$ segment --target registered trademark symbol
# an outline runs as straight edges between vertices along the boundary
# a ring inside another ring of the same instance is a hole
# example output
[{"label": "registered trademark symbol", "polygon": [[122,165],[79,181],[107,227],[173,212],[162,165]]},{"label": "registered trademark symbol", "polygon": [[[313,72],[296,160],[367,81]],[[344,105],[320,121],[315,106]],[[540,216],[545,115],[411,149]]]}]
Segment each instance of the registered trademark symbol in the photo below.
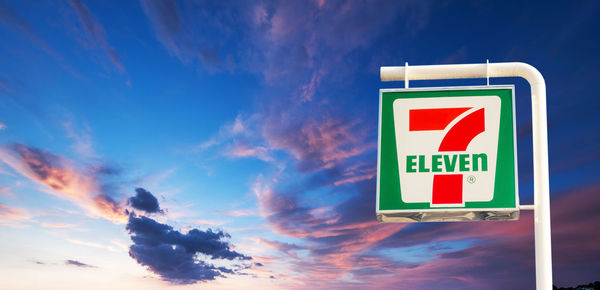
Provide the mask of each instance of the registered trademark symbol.
[{"label": "registered trademark symbol", "polygon": [[475,176],[471,175],[469,177],[468,175],[467,181],[472,184],[475,183],[476,179]]}]

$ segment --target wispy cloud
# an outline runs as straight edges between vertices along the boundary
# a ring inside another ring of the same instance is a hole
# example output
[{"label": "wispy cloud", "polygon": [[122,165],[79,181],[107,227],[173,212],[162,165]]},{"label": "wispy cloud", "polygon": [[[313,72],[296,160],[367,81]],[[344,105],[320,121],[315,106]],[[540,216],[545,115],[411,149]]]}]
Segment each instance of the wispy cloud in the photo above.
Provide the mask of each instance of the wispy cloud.
[{"label": "wispy cloud", "polygon": [[275,149],[284,150],[292,154],[299,162],[297,166],[300,171],[305,172],[317,171],[334,167],[347,159],[357,156],[376,147],[374,143],[365,142],[366,132],[355,122],[350,123],[346,121],[328,117],[319,120],[315,119],[300,121],[292,120],[282,115],[269,117],[264,123],[263,132],[270,146]]},{"label": "wispy cloud", "polygon": [[66,240],[71,243],[73,244],[80,245],[92,248],[100,249],[109,251],[114,252],[120,252],[123,250],[122,247],[114,247],[114,246],[103,243],[88,241],[79,239],[71,238],[67,238]]},{"label": "wispy cloud", "polygon": [[100,156],[95,152],[92,140],[91,129],[87,126],[80,130],[76,130],[75,126],[72,121],[68,121],[61,124],[66,131],[67,137],[74,140],[73,149],[83,157],[90,159],[95,159]]},{"label": "wispy cloud", "polygon": [[[430,223],[411,224],[375,244],[376,249],[393,249],[400,253],[405,249],[421,245],[425,251],[434,253],[433,258],[414,264],[403,264],[389,256],[375,255],[372,251],[352,256],[355,267],[351,272],[355,278],[377,288],[391,287],[401,281],[406,289],[431,288],[441,281],[448,289],[487,288],[498,281],[503,281],[502,288],[529,288],[535,285],[534,247],[533,234],[533,215],[529,212],[522,212],[520,220],[508,222]],[[598,231],[590,230],[598,218],[598,213],[595,209],[600,202],[598,196],[599,188],[597,184],[589,187],[573,189],[572,191],[558,194],[552,198],[553,257],[554,279],[556,285],[575,285],[581,281],[592,280],[598,268],[595,264],[600,248],[594,241],[600,238]],[[461,242],[476,240],[463,249],[439,252],[434,248],[427,248],[443,241]],[[364,259],[377,262],[368,267]],[[378,232],[383,225],[378,225],[372,229]],[[337,240],[330,240],[327,244],[336,245]],[[399,254],[398,259],[404,257]]]},{"label": "wispy cloud", "polygon": [[[3,186],[1,187],[0,188],[0,196],[7,197],[14,197],[15,195],[11,187]],[[1,169],[0,170],[0,174],[4,174]]]},{"label": "wispy cloud", "polygon": [[[79,73],[75,71],[72,67],[65,62],[64,57],[49,44],[46,41],[30,24],[26,19],[22,17],[19,13],[8,6],[2,1],[0,1],[0,23],[3,23],[11,27],[28,39],[34,44],[34,47],[43,51],[50,56],[64,69],[68,72],[77,77],[80,77]],[[0,87],[6,89],[6,86],[0,84]]]},{"label": "wispy cloud", "polygon": [[261,238],[257,238],[259,244],[267,246],[275,249],[290,256],[291,257],[298,259],[299,258],[296,252],[294,251],[298,250],[302,250],[306,248],[294,244],[275,241],[273,241]]},{"label": "wispy cloud", "polygon": [[256,215],[256,212],[252,210],[238,210],[224,211],[216,210],[218,211],[214,211],[219,214],[237,217],[243,216]]},{"label": "wispy cloud", "polygon": [[[244,55],[245,51],[230,50],[227,46],[244,47],[237,43],[246,38],[244,33],[238,33],[234,27],[244,31],[246,26],[239,21],[246,18],[245,11],[248,4],[241,2],[236,3],[216,2],[209,5],[191,5],[187,3],[178,4],[178,2],[165,0],[153,1],[141,0],[141,6],[155,32],[157,38],[169,54],[175,56],[184,64],[196,64],[200,65],[210,72],[216,72],[224,70],[233,71],[237,64],[236,55]],[[242,17],[231,17],[236,14]],[[199,23],[197,19],[203,19]]]},{"label": "wispy cloud", "polygon": [[[421,29],[427,22],[427,4],[412,6],[400,2],[377,4],[360,1],[348,3],[310,2],[300,3],[283,2],[271,3],[254,3],[243,21],[248,21],[250,40],[244,62],[249,66],[237,66],[262,76],[270,87],[280,88],[276,94],[260,96],[260,114],[251,114],[252,118],[243,118],[243,113],[233,121],[224,125],[215,136],[202,144],[202,149],[216,147],[227,148],[226,156],[259,158],[277,167],[275,175],[263,171],[250,188],[258,202],[259,215],[266,219],[271,230],[278,234],[303,240],[302,246],[263,239],[261,243],[278,250],[294,260],[281,262],[293,267],[290,272],[301,273],[301,279],[289,278],[301,284],[303,280],[317,281],[316,288],[338,280],[341,285],[352,285],[363,280],[365,276],[353,270],[363,266],[371,273],[379,268],[388,269],[412,266],[369,255],[371,250],[406,227],[402,224],[378,224],[374,216],[375,160],[376,143],[373,124],[362,122],[364,116],[342,111],[343,101],[336,97],[341,92],[326,90],[330,86],[345,87],[339,80],[350,68],[348,55],[367,48],[398,15],[415,14],[423,17],[406,19],[407,25]],[[313,199],[317,192],[320,199],[328,199],[329,206],[319,206]],[[292,168],[282,165],[291,161],[296,166]],[[246,38],[238,38],[242,44]]]},{"label": "wispy cloud", "polygon": [[26,209],[15,207],[10,206],[0,203],[0,225],[4,226],[15,227],[23,227],[27,226],[27,222],[32,222],[32,217]]},{"label": "wispy cloud", "polygon": [[45,228],[58,229],[62,229],[73,228],[77,226],[76,224],[62,223],[51,223],[43,222],[39,224]]},{"label": "wispy cloud", "polygon": [[5,4],[0,0],[0,21],[6,24],[11,26],[20,32],[31,40],[39,48],[46,52],[47,54],[59,59],[63,58],[37,33],[37,32],[20,14]]},{"label": "wispy cloud", "polygon": [[178,2],[165,0],[152,1],[142,0],[141,5],[143,10],[149,18],[159,40],[165,47],[168,51],[178,57],[182,61],[186,62],[187,61],[185,53],[188,48],[183,46],[184,42],[180,39],[183,35],[180,12],[177,3]]},{"label": "wispy cloud", "polygon": [[200,220],[193,220],[192,222],[196,224],[201,225],[212,227],[220,226],[225,224],[229,222],[222,220],[214,220],[202,219]]},{"label": "wispy cloud", "polygon": [[35,182],[44,186],[48,192],[62,198],[70,200],[74,202],[83,208],[92,216],[100,216],[115,222],[124,223],[127,217],[124,211],[123,204],[115,201],[112,197],[107,194],[100,178],[103,173],[102,171],[95,171],[85,172],[77,169],[71,161],[46,151],[20,144],[15,144],[0,148],[0,159],[5,163],[24,176]]},{"label": "wispy cloud", "polygon": [[66,260],[65,263],[66,265],[73,266],[81,268],[97,268],[97,266],[90,265],[76,260]]},{"label": "wispy cloud", "polygon": [[70,0],[69,3],[75,11],[82,26],[90,41],[91,42],[99,46],[107,55],[113,65],[117,68],[120,73],[124,73],[125,69],[114,48],[107,41],[105,29],[98,20],[93,17],[86,6],[78,0]]},{"label": "wispy cloud", "polygon": [[248,157],[254,157],[264,161],[269,162],[274,161],[274,159],[269,153],[269,148],[262,146],[254,146],[247,144],[243,142],[235,142],[234,145],[229,148],[225,153],[227,156],[239,158]]}]

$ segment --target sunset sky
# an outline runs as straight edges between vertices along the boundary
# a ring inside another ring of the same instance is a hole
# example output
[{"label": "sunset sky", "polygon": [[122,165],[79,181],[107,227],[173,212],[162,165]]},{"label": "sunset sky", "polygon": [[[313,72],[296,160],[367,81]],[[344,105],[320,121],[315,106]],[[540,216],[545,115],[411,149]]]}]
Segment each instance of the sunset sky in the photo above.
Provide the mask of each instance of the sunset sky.
[{"label": "sunset sky", "polygon": [[[375,215],[379,88],[403,88],[404,82],[381,83],[379,66],[410,65],[523,61],[536,67],[546,79],[547,88],[554,285],[566,287],[600,280],[600,100],[596,87],[600,73],[600,1],[333,1],[325,0],[303,1],[34,1],[0,0],[0,263],[0,289],[315,289],[436,289],[531,289],[535,287],[533,217],[530,211],[522,211],[519,221],[450,223],[380,224]],[[531,116],[529,85],[521,78],[490,79],[491,84],[515,84],[520,204],[533,203]],[[412,81],[413,87],[485,85],[486,79],[447,81]]]}]

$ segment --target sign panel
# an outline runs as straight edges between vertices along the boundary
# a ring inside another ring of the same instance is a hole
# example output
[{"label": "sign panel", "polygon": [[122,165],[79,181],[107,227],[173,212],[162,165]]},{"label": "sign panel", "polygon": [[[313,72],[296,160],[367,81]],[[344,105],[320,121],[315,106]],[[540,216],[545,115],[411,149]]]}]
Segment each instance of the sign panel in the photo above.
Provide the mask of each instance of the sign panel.
[{"label": "sign panel", "polygon": [[377,194],[377,216],[380,221],[387,222],[489,220],[513,220],[519,217],[518,204],[514,93],[514,86],[486,86],[480,87],[395,89],[381,89],[380,95],[378,165]]}]

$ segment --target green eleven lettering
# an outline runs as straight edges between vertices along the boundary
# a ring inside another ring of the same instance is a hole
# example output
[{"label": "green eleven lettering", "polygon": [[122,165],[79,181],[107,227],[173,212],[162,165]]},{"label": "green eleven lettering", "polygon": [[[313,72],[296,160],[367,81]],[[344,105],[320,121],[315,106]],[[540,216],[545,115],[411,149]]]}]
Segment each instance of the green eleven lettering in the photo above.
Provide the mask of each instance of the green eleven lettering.
[{"label": "green eleven lettering", "polygon": [[406,159],[406,173],[425,172],[456,172],[458,168],[458,172],[481,171],[488,171],[488,159],[486,153],[481,153],[479,154],[471,154],[433,155],[429,156],[425,155],[408,155]]}]

